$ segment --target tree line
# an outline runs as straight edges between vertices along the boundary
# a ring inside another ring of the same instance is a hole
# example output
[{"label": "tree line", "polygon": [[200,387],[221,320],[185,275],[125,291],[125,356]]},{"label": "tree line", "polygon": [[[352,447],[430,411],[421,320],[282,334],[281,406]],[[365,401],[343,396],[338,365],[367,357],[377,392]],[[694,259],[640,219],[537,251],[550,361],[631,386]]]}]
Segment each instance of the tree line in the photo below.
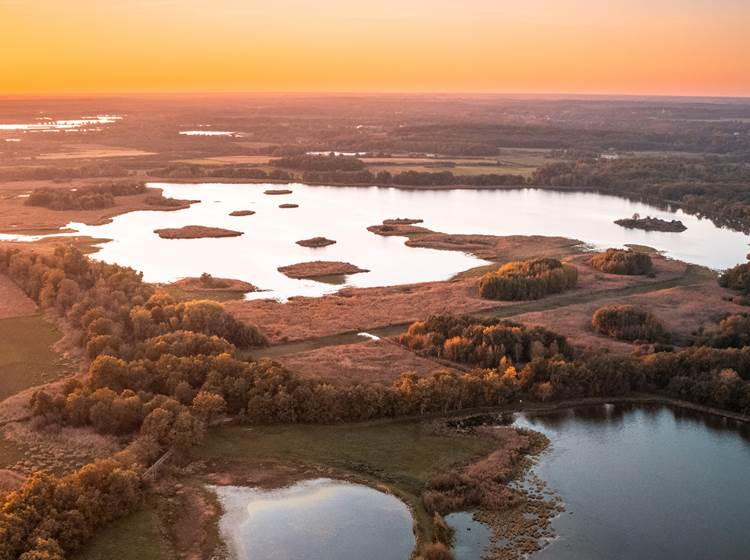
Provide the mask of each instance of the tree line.
[{"label": "tree line", "polygon": [[548,164],[536,170],[531,179],[533,185],[560,187],[576,187],[640,199],[654,200],[665,205],[677,205],[686,211],[710,218],[718,224],[743,231],[750,231],[750,191],[746,188],[750,179],[750,170],[742,159],[735,161],[728,157],[706,156],[698,158],[667,157],[663,158],[631,157],[612,160],[592,159]]}]

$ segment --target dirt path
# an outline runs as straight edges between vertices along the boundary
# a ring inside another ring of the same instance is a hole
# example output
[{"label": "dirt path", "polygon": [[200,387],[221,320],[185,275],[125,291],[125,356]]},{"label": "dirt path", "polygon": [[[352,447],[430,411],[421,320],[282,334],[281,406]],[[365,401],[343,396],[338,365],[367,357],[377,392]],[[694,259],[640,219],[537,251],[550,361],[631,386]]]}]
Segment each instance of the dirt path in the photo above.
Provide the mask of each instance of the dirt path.
[{"label": "dirt path", "polygon": [[[689,265],[683,275],[659,281],[622,287],[585,291],[575,291],[550,299],[543,299],[486,309],[467,314],[473,316],[487,318],[509,318],[531,312],[546,311],[578,304],[609,299],[616,297],[624,297],[678,287],[697,285],[707,281],[706,272],[700,267]],[[401,334],[411,323],[405,322],[355,331],[344,332],[276,345],[253,353],[254,358],[265,357],[273,358],[290,354],[332,346],[361,343],[370,340],[370,337],[360,335],[361,331],[380,338],[390,337]]]}]

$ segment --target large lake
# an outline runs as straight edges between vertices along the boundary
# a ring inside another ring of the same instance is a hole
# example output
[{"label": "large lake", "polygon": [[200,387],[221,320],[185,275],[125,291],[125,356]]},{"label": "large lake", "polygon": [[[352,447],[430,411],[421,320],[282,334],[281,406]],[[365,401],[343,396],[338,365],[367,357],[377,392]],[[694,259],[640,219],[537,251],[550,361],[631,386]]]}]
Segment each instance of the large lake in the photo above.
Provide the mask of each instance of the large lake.
[{"label": "large lake", "polygon": [[232,486],[213,486],[221,502],[224,512],[220,521],[220,530],[234,557],[241,560],[407,560],[415,545],[411,515],[406,505],[395,497],[365,486],[327,479],[315,479],[301,482],[289,487],[276,490],[264,490]]},{"label": "large lake", "polygon": [[[367,227],[395,217],[423,218],[425,227],[448,233],[550,235],[574,238],[600,248],[637,244],[652,246],[675,258],[721,270],[745,260],[749,238],[741,233],[716,227],[711,221],[683,213],[666,211],[638,202],[592,193],[562,192],[534,189],[506,190],[410,190],[374,187],[329,187],[289,184],[292,194],[283,196],[264,195],[263,191],[280,185],[256,184],[154,184],[170,197],[201,200],[188,209],[173,212],[141,211],[118,216],[109,224],[98,226],[69,224],[83,234],[115,240],[102,245],[95,258],[130,266],[143,271],[146,281],[165,282],[209,272],[215,276],[242,279],[269,291],[248,295],[254,298],[285,298],[296,295],[320,295],[340,288],[323,282],[290,279],[278,272],[278,267],[311,260],[348,261],[371,272],[347,276],[347,285],[366,287],[441,280],[484,262],[463,253],[406,247],[402,237],[385,238],[368,232]],[[245,232],[241,237],[216,239],[165,240],[152,233],[154,229],[192,224],[227,228]],[[683,221],[688,229],[681,233],[648,232],[622,228],[612,221],[636,213]],[[299,247],[295,241],[321,235],[336,240],[337,244],[318,249]],[[236,210],[254,210],[256,215],[232,218],[229,213]],[[299,208],[279,209],[281,203],[296,203]]]},{"label": "large lake", "polygon": [[[744,560],[750,557],[750,534],[747,515],[750,504],[750,485],[746,482],[750,468],[750,426],[714,416],[660,406],[606,405],[571,409],[550,414],[521,414],[514,424],[545,433],[551,439],[551,447],[540,459],[534,470],[565,502],[567,510],[552,522],[558,537],[546,548],[532,556],[532,560],[632,560],[703,560],[707,559]],[[464,529],[474,526],[463,515],[454,519],[458,534],[457,560],[475,559],[481,548],[475,526],[471,532]],[[479,540],[487,532],[479,526]]]}]

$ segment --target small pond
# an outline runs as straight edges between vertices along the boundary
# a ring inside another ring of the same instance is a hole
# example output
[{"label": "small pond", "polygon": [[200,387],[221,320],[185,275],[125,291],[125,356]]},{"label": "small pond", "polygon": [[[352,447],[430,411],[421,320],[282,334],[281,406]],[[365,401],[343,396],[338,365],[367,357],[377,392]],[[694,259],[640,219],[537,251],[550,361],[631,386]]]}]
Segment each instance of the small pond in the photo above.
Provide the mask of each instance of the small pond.
[{"label": "small pond", "polygon": [[315,479],[301,482],[282,489],[266,490],[233,486],[213,486],[225,511],[220,521],[220,531],[237,560],[407,560],[415,545],[412,518],[408,507],[396,497],[365,486],[327,479]]}]

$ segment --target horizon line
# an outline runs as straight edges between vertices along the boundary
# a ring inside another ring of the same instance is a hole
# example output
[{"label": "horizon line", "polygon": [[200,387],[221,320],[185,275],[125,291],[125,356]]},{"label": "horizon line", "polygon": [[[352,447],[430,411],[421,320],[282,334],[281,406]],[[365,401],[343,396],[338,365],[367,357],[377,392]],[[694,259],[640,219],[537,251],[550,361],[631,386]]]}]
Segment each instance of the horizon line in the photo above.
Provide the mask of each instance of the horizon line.
[{"label": "horizon line", "polygon": [[97,97],[182,96],[327,96],[427,96],[452,97],[462,96],[511,97],[541,97],[556,98],[579,97],[606,98],[649,98],[750,100],[750,92],[741,94],[721,93],[626,93],[604,92],[574,92],[546,91],[542,92],[526,91],[449,90],[111,90],[89,91],[64,91],[0,92],[0,98],[68,98],[92,96]]}]

